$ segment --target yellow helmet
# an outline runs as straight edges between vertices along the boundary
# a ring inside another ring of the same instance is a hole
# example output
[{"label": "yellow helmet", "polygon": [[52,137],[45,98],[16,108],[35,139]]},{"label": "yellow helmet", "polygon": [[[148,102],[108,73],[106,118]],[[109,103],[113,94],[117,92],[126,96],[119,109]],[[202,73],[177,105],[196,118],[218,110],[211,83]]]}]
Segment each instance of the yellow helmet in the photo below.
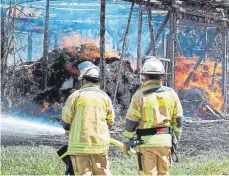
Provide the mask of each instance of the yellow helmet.
[{"label": "yellow helmet", "polygon": [[158,74],[162,75],[165,74],[165,70],[163,65],[161,61],[155,57],[153,55],[152,58],[146,60],[140,73],[141,74]]}]

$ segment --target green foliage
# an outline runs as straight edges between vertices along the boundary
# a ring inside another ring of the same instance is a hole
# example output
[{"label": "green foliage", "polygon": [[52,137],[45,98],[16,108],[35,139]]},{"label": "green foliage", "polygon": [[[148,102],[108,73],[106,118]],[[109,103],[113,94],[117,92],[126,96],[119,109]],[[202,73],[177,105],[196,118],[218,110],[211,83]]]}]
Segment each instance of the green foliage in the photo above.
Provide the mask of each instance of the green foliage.
[{"label": "green foliage", "polygon": [[[38,147],[30,147],[18,146],[16,147],[11,147],[1,148],[1,175],[63,175],[65,171],[65,166],[63,162],[59,159],[56,153],[56,149],[51,147],[42,146]],[[229,153],[215,152],[207,152],[197,156],[188,157],[184,156],[181,157],[181,163],[174,163],[172,168],[170,170],[170,175],[229,175]],[[128,156],[118,150],[113,150],[109,160],[110,162],[111,171],[113,175],[137,175],[137,169],[136,158],[133,156]]]}]

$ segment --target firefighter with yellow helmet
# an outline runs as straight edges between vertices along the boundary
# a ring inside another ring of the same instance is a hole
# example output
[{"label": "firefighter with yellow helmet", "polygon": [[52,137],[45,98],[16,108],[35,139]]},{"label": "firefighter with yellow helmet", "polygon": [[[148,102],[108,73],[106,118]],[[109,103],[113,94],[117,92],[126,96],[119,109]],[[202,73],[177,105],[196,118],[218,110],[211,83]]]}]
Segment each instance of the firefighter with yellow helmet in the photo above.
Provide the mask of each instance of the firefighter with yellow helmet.
[{"label": "firefighter with yellow helmet", "polygon": [[112,103],[108,95],[100,89],[99,84],[99,68],[89,61],[85,61],[78,65],[80,72],[79,81],[81,81],[82,87],[70,95],[67,100],[62,112],[62,119],[61,123],[64,128],[69,135],[67,154],[70,155],[71,161],[74,171],[75,175],[110,175],[109,166],[107,158],[107,154],[108,152],[110,139],[109,132],[109,126],[113,125],[114,119],[114,112],[113,108]]},{"label": "firefighter with yellow helmet", "polygon": [[165,72],[162,62],[155,57],[153,57],[145,61],[141,73],[143,83],[133,96],[126,117],[124,136],[123,141],[127,148],[131,147],[131,142],[136,135],[139,142],[138,149],[139,150],[138,157],[139,174],[146,175],[164,175],[168,174],[168,169],[171,163],[170,155],[172,144],[172,137],[171,132],[172,130],[176,137],[179,141],[181,131],[183,111],[180,101],[176,92],[171,88],[162,85],[162,82]]}]

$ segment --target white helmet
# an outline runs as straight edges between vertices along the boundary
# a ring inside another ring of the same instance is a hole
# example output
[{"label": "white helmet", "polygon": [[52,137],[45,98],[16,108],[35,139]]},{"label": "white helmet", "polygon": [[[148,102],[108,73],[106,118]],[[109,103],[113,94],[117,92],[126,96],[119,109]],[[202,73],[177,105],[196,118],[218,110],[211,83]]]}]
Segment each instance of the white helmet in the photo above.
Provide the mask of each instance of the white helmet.
[{"label": "white helmet", "polygon": [[82,80],[84,77],[99,78],[99,73],[100,71],[98,67],[91,62],[89,61],[86,61],[82,62],[82,63],[78,65],[78,67],[80,71],[80,77],[79,75],[78,80]]},{"label": "white helmet", "polygon": [[161,61],[155,57],[151,56],[153,57],[145,61],[145,64],[144,62],[143,67],[140,73],[141,74],[158,74],[162,75],[165,74],[164,66],[163,65]]}]

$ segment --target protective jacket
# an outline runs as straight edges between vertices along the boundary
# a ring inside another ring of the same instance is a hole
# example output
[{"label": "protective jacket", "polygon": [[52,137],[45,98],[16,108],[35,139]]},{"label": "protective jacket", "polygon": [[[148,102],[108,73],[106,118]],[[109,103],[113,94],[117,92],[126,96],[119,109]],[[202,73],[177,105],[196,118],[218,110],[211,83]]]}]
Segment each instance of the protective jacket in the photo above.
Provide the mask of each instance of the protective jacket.
[{"label": "protective jacket", "polygon": [[68,149],[67,153],[70,155],[83,154],[96,154],[107,153],[109,146],[110,137],[109,134],[108,125],[112,125],[114,121],[114,112],[112,104],[110,99],[108,95],[99,89],[99,85],[90,83],[87,83],[78,90],[71,94],[67,100],[62,112],[62,122],[65,130],[69,130],[69,134]]},{"label": "protective jacket", "polygon": [[[138,91],[136,92],[132,98],[131,103],[128,110],[126,118],[126,124],[124,133],[124,137],[129,138],[133,138],[136,133],[136,129],[145,129],[161,127],[170,127],[176,132],[181,133],[181,126],[180,121],[183,116],[183,110],[178,96],[175,91],[171,88],[164,86],[162,86],[159,80],[148,80],[142,84]],[[141,136],[141,139],[145,141],[145,144],[139,145],[139,147],[154,147],[171,146],[172,142],[171,141],[171,134],[158,134],[154,135]]]}]

